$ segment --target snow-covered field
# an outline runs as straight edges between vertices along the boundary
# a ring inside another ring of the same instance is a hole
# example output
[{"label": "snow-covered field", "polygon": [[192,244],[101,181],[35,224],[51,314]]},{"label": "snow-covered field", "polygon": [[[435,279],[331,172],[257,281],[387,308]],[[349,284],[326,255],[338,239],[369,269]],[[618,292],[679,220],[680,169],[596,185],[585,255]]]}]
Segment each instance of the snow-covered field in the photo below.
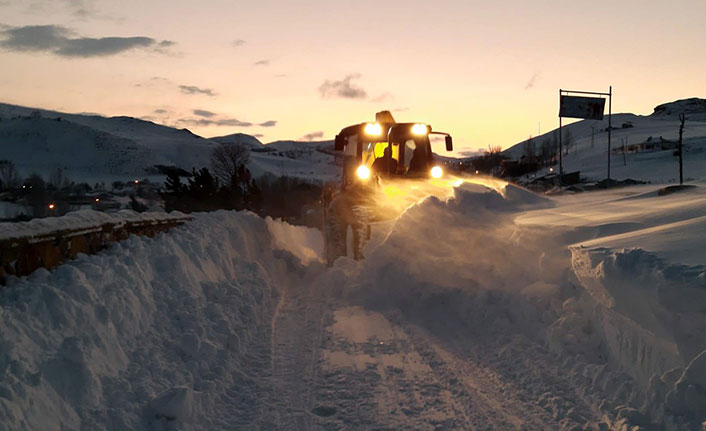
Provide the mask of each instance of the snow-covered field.
[{"label": "snow-covered field", "polygon": [[9,429],[314,429],[699,430],[706,419],[706,308],[706,252],[699,248],[706,195],[700,187],[659,197],[654,186],[640,186],[598,193],[543,197],[495,180],[469,180],[410,206],[397,220],[375,226],[362,263],[343,258],[327,269],[321,262],[323,240],[319,232],[243,213],[223,212],[199,214],[188,224],[151,239],[133,237],[97,255],[83,256],[50,272],[39,270],[27,278],[9,280],[0,297],[0,421]]},{"label": "snow-covered field", "polygon": [[[664,184],[679,182],[679,169],[678,158],[675,154],[675,144],[678,139],[680,124],[678,113],[687,113],[683,134],[684,153],[683,158],[684,163],[683,174],[686,182],[706,179],[706,122],[706,102],[702,99],[686,99],[657,106],[653,114],[646,116],[630,114],[616,114],[612,115],[611,148],[611,179],[623,180],[629,178],[654,183]],[[582,120],[563,127],[564,151],[563,161],[565,172],[580,171],[582,178],[595,181],[605,179],[607,175],[608,116],[601,120]],[[559,138],[556,131],[552,131],[533,138],[536,154],[541,153],[542,144]],[[502,152],[509,157],[518,161],[527,151],[526,142],[522,142]],[[624,143],[627,150],[624,157],[621,151]],[[565,146],[568,138],[570,146]]]}]

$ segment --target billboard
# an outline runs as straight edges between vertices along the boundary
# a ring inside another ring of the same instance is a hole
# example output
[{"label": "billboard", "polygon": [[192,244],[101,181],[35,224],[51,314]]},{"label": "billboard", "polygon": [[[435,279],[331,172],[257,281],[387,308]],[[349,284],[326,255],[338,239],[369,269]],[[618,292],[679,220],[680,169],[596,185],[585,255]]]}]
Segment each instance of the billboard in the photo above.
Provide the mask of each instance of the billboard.
[{"label": "billboard", "polygon": [[561,95],[560,100],[560,108],[559,117],[565,117],[598,120],[603,119],[606,98],[604,98]]}]

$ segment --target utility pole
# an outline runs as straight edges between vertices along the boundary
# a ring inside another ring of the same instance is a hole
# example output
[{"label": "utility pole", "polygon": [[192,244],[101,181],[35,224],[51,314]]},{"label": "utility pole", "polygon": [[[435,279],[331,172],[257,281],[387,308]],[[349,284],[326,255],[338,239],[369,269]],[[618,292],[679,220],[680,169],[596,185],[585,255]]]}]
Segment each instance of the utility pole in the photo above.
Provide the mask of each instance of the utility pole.
[{"label": "utility pole", "polygon": [[611,140],[612,118],[612,85],[609,88],[609,105],[608,128],[608,156],[607,179],[610,183],[610,169],[611,147]]},{"label": "utility pole", "polygon": [[[562,118],[560,114],[559,117],[559,128],[558,132],[559,136],[559,181],[561,185],[561,180],[563,176],[563,172],[562,139]],[[562,91],[560,88],[559,92],[560,100],[560,107],[561,105],[561,97]]]},{"label": "utility pole", "polygon": [[683,185],[683,155],[682,157],[683,149],[682,143],[684,124],[686,120],[685,114],[681,113],[679,116],[680,123],[678,148],[679,158],[679,173],[680,185]]},{"label": "utility pole", "polygon": [[[612,120],[612,86],[610,86],[608,93],[559,89],[559,153],[560,175],[563,174],[563,154],[562,117],[596,120],[604,120],[605,95],[609,98],[608,137],[608,162],[607,181],[610,181],[610,171]],[[567,150],[571,142],[570,138],[567,137]],[[590,97],[584,96],[577,96],[577,94],[586,95],[590,95]],[[592,126],[592,146],[594,136]]]}]

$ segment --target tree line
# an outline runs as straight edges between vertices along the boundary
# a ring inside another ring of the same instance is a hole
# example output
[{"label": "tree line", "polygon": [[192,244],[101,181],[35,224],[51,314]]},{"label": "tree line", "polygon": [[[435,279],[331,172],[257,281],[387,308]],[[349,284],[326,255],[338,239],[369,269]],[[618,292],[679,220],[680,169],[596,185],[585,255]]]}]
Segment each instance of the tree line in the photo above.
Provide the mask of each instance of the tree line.
[{"label": "tree line", "polygon": [[313,226],[320,224],[320,214],[322,186],[299,178],[266,176],[255,179],[247,167],[251,153],[246,147],[235,144],[223,144],[215,148],[211,156],[210,168],[192,169],[191,173],[186,174],[179,169],[168,170],[162,194],[166,211],[178,210],[184,212],[211,211],[219,209],[236,210],[248,210],[264,216],[282,218],[291,222]]}]

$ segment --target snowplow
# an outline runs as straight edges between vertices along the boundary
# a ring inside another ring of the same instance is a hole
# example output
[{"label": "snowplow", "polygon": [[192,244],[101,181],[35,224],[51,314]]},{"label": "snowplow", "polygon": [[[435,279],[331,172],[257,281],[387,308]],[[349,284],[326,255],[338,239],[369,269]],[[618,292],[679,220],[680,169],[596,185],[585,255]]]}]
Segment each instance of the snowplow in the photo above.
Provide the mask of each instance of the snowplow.
[{"label": "snowplow", "polygon": [[389,111],[377,112],[375,122],[366,122],[345,127],[335,138],[335,150],[343,153],[343,169],[340,186],[325,186],[323,201],[324,211],[324,232],[327,264],[331,265],[338,257],[348,256],[356,260],[363,259],[363,247],[371,234],[371,224],[399,216],[399,208],[386,204],[386,196],[382,193],[385,184],[417,183],[443,178],[444,170],[441,164],[435,162],[431,146],[430,135],[444,135],[446,151],[453,151],[452,137],[447,133],[433,130],[430,125],[423,123],[397,123]]}]

